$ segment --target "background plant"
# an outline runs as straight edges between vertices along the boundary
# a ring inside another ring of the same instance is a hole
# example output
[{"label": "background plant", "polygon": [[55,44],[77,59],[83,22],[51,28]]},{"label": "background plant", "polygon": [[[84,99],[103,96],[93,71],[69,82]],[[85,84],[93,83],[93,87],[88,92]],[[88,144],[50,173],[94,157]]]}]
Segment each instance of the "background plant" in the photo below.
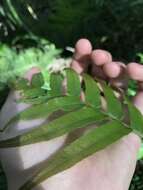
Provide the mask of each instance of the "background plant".
[{"label": "background plant", "polygon": [[[44,78],[45,83],[44,86],[48,88],[48,82],[49,75],[47,74],[51,64],[59,57],[61,51],[57,49],[56,49],[54,45],[45,40],[43,40],[39,45],[37,48],[33,47],[25,49],[19,50],[19,51],[15,48],[11,48],[6,45],[2,44],[0,46],[0,90],[1,90],[12,80],[16,80],[17,77],[24,76],[25,73],[33,67],[36,67],[40,69]],[[63,65],[59,65],[59,67],[62,66]]]},{"label": "background plant", "polygon": [[[121,60],[129,61],[135,59],[137,53],[142,51],[142,32],[143,26],[142,22],[143,12],[142,0],[123,0],[119,1],[103,0],[102,1],[96,0],[97,1],[89,0],[83,0],[82,3],[74,0],[52,0],[54,1],[46,0],[40,2],[36,0],[24,0],[26,1],[18,0],[3,0],[2,4],[5,15],[7,19],[14,27],[17,32],[16,35],[20,35],[26,31],[35,33],[37,35],[47,38],[54,43],[60,47],[72,46],[75,44],[76,40],[82,37],[86,37],[91,40],[95,47],[107,49],[112,53],[114,57]],[[10,28],[11,24],[7,27]],[[13,34],[13,32],[9,34]]]}]

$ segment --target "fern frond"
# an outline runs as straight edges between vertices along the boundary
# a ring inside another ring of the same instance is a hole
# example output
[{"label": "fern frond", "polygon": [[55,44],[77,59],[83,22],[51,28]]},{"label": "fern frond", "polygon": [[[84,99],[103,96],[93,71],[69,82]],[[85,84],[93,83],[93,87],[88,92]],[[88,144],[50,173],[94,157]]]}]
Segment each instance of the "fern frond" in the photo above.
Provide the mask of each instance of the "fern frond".
[{"label": "fern frond", "polygon": [[[7,126],[17,120],[26,120],[38,118],[47,117],[54,112],[60,110],[64,111],[63,114],[46,124],[41,125],[25,133],[10,139],[6,139],[0,142],[0,148],[4,148],[28,145],[29,144],[36,143],[53,139],[77,130],[79,128],[84,129],[91,125],[96,124],[96,127],[93,126],[88,132],[75,139],[74,141],[67,145],[49,160],[46,168],[42,168],[19,189],[22,190],[29,190],[46,179],[72,166],[81,160],[87,157],[111,144],[133,131],[142,136],[143,134],[143,117],[139,111],[125,97],[122,103],[120,101],[115,95],[113,90],[106,84],[99,81],[94,81],[90,76],[85,74],[82,77],[84,82],[80,83],[79,75],[70,69],[67,69],[65,78],[61,77],[59,74],[51,75],[51,86],[53,89],[51,99],[48,99],[46,103],[34,105],[20,113],[8,122]],[[66,93],[61,93],[62,83],[66,78],[67,85]],[[106,109],[103,109],[101,101],[101,91],[106,102]],[[128,108],[129,114],[128,122],[124,119],[126,115],[125,105]],[[84,92],[85,99],[80,99],[81,92]],[[60,77],[59,82],[56,80]],[[50,94],[50,90],[46,93]],[[56,77],[55,83],[53,82]],[[58,98],[56,92],[59,96]]]}]

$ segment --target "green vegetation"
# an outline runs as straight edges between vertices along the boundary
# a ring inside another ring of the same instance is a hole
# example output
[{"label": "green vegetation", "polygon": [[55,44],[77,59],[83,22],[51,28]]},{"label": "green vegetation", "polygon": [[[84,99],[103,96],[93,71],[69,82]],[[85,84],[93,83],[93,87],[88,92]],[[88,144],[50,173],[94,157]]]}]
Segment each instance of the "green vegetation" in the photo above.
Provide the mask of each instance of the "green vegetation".
[{"label": "green vegetation", "polygon": [[[26,32],[32,33],[46,38],[57,45],[59,47],[73,46],[77,39],[81,37],[86,37],[91,40],[95,47],[101,47],[110,51],[116,59],[120,59],[127,61],[133,61],[136,57],[136,53],[141,52],[143,43],[142,36],[142,32],[143,26],[142,22],[143,12],[143,2],[140,0],[124,0],[118,1],[106,0],[83,0],[82,3],[74,0],[55,0],[51,1],[49,0],[45,0],[41,2],[36,0],[3,0],[3,12],[2,22],[4,22],[3,27],[5,26],[8,30],[9,34],[16,37]],[[6,36],[5,40],[10,41]],[[7,17],[8,23],[6,20]]]},{"label": "green vegetation", "polygon": [[[88,75],[84,75],[85,87],[81,85],[76,74],[71,71],[67,70],[68,87],[66,97],[62,93],[61,84],[65,76],[65,72],[52,73],[54,69],[60,71],[69,66],[65,58],[66,54],[65,47],[74,45],[77,40],[82,37],[86,37],[90,40],[95,48],[101,48],[106,49],[111,52],[115,60],[121,60],[126,62],[139,60],[143,64],[143,50],[142,46],[143,42],[142,34],[143,26],[142,22],[143,14],[143,2],[139,0],[134,1],[130,0],[113,1],[109,0],[83,0],[82,3],[74,0],[45,0],[41,2],[37,0],[2,0],[0,3],[0,97],[0,108],[1,108],[11,88],[15,88],[21,92],[22,97],[19,101],[34,104],[30,108],[20,113],[14,118],[8,122],[4,129],[9,128],[9,124],[18,120],[29,120],[33,118],[47,117],[59,109],[63,110],[64,115],[54,120],[51,124],[39,126],[36,130],[30,131],[28,133],[0,143],[0,147],[7,147],[20,146],[45,140],[54,138],[61,135],[86,126],[93,123],[97,123],[99,125],[104,124],[100,129],[93,129],[87,134],[74,141],[51,160],[51,167],[39,171],[41,178],[33,177],[22,189],[26,190],[43,180],[71,166],[85,157],[105,147],[131,131],[135,130],[142,134],[141,126],[143,121],[140,113],[126,100],[130,114],[131,126],[123,121],[124,112],[119,100],[115,97],[112,89],[108,86],[104,84],[104,95],[109,108],[104,112],[101,111],[100,92],[97,86],[97,82],[93,81]],[[22,78],[26,71],[35,66],[41,70],[41,74],[34,76],[30,86],[26,80]],[[129,84],[126,96],[130,98],[136,94],[137,88],[136,82],[131,80]],[[137,178],[139,174],[136,174],[130,189],[135,190],[142,188],[143,183]],[[0,164],[0,189],[7,190],[6,180]],[[85,90],[86,99],[83,103],[79,97],[81,89]],[[82,115],[76,124],[74,122],[77,113]],[[62,130],[58,130],[61,122],[65,123]],[[80,149],[75,149],[76,144],[80,146]],[[97,94],[97,99],[93,98],[95,93]],[[42,132],[47,128],[45,136]],[[91,145],[91,143],[95,144],[95,150]],[[106,131],[107,125],[111,131]],[[101,139],[105,139],[105,144],[103,144]],[[142,158],[142,148],[139,157]],[[41,110],[40,115],[36,110]],[[73,159],[67,159],[73,155]],[[111,123],[106,123],[110,119]],[[138,126],[133,124],[138,122]],[[139,175],[142,176],[141,169]],[[99,114],[94,112],[98,110]],[[113,110],[112,107],[118,108]],[[125,126],[129,126],[128,130]],[[58,167],[62,164],[62,168]]]},{"label": "green vegetation", "polygon": [[1,44],[0,47],[0,89],[3,89],[8,83],[8,81],[15,80],[16,80],[16,77],[22,76],[29,70],[33,67],[38,67],[41,71],[41,72],[45,78],[44,79],[45,84],[44,86],[48,88],[48,82],[49,84],[48,78],[49,76],[44,74],[48,71],[48,70],[50,66],[60,54],[60,50],[57,50],[53,44],[50,44],[46,41],[45,41],[41,44],[39,44],[39,48],[28,48],[17,52],[17,50],[13,48],[14,49],[12,49],[5,45]]},{"label": "green vegetation", "polygon": [[[101,127],[90,129],[88,133],[84,134],[77,138],[52,157],[52,159],[48,162],[47,167],[42,168],[27,182],[19,190],[28,190],[32,188],[49,177],[58,173],[70,167],[90,155],[102,149],[116,141],[125,135],[126,135],[133,131],[143,137],[143,118],[141,113],[132,104],[128,98],[125,98],[122,103],[117,99],[112,89],[107,85],[98,81],[95,81],[88,75],[84,73],[83,78],[85,84],[84,89],[80,83],[79,75],[70,69],[66,69],[67,87],[66,95],[61,92],[62,87],[62,83],[57,83],[56,77],[59,78],[59,74],[54,74],[54,77],[51,77],[51,83],[54,87],[47,91],[48,92],[44,95],[40,92],[37,98],[40,96],[44,98],[44,104],[43,102],[26,109],[10,120],[6,125],[2,131],[6,130],[10,124],[19,120],[28,120],[40,118],[48,118],[53,113],[59,110],[64,111],[63,115],[53,120],[48,124],[43,124],[21,135],[0,142],[0,148],[4,148],[22,146],[39,142],[50,140],[63,135],[75,131],[80,128],[85,128],[90,125],[95,124]],[[99,83],[102,87],[107,106],[105,110],[103,109],[101,101],[101,91],[99,87]],[[124,109],[125,105],[128,107],[129,115],[129,122],[125,122],[124,118],[127,117],[127,113]],[[85,101],[80,100],[80,94],[82,90],[85,92]],[[42,87],[40,82],[36,88]],[[37,114],[37,110],[40,110],[40,114]],[[47,96],[46,103],[44,96]],[[28,91],[24,87],[23,91]],[[36,81],[39,81],[38,77]],[[62,79],[64,80],[64,75]]]}]

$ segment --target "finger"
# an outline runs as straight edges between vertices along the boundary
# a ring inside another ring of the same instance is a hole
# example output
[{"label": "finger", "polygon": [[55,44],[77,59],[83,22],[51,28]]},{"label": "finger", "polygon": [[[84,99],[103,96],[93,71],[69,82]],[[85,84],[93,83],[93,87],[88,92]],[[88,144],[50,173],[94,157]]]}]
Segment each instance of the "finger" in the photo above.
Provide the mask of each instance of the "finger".
[{"label": "finger", "polygon": [[86,72],[86,70],[88,66],[87,62],[86,64],[85,62],[84,64],[78,61],[74,60],[73,59],[71,66],[71,68],[77,72],[79,74],[83,73],[85,70]]},{"label": "finger", "polygon": [[110,78],[117,78],[121,73],[121,67],[118,62],[111,62],[103,65],[103,70],[106,75]]},{"label": "finger", "polygon": [[94,64],[98,66],[101,66],[108,63],[112,62],[112,57],[110,53],[104,50],[96,49],[98,50],[94,50],[91,55],[91,59],[93,63]]},{"label": "finger", "polygon": [[27,71],[24,77],[25,78],[29,80],[27,81],[31,81],[33,76],[34,75],[40,73],[40,69],[37,67],[33,67],[28,71]]},{"label": "finger", "polygon": [[81,39],[79,40],[78,40],[75,46],[75,48],[74,59],[79,61],[79,59],[80,61],[83,57],[88,56],[91,54],[92,50],[92,46],[89,40],[85,39]]},{"label": "finger", "polygon": [[96,66],[98,65],[93,65],[92,67],[91,74],[94,79],[98,78],[103,80],[107,80],[108,78],[105,74],[102,68],[103,67]]},{"label": "finger", "polygon": [[136,80],[138,83],[138,87],[139,93],[138,93],[136,97],[135,95],[135,99],[137,98],[138,101],[138,96],[140,100],[140,93],[141,95],[140,91],[143,91],[143,65],[141,65],[137,63],[129,63],[127,66],[127,73],[131,79]]},{"label": "finger", "polygon": [[141,65],[137,63],[129,63],[127,66],[127,72],[130,78],[134,80],[136,80],[142,82],[143,82],[143,65]]},{"label": "finger", "polygon": [[141,112],[143,115],[143,91],[140,91],[140,93],[139,91],[133,99],[133,102],[134,104]]},{"label": "finger", "polygon": [[80,74],[85,71],[87,70],[90,60],[90,55],[92,51],[92,46],[89,40],[85,39],[81,39],[76,43],[75,48],[75,52],[73,58],[73,60],[71,64],[71,68],[72,68],[79,74]]},{"label": "finger", "polygon": [[[111,68],[107,66],[106,68],[105,66],[105,71],[108,76],[110,76],[110,82],[111,86],[116,87],[114,88],[119,88],[125,90],[127,90],[128,84],[128,80],[129,78],[126,71],[126,65],[124,63],[120,62],[113,62],[114,64],[114,66]],[[116,69],[114,70],[116,70],[115,74],[113,68],[115,68],[115,64],[116,64]]]},{"label": "finger", "polygon": [[94,50],[91,55],[91,63],[92,61],[91,65],[92,63],[91,69],[91,73],[94,78],[99,78],[105,80],[107,80],[108,77],[105,74],[103,70],[103,65],[106,64],[110,63],[112,61],[112,57],[110,53],[106,51],[98,49],[99,50]]}]

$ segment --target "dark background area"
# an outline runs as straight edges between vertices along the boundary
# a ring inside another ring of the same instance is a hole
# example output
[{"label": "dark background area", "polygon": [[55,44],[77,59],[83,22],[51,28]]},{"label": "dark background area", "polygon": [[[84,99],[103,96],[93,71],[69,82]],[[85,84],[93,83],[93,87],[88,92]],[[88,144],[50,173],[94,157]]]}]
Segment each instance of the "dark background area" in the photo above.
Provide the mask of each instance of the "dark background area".
[{"label": "dark background area", "polygon": [[134,61],[136,58],[136,53],[143,52],[143,40],[142,36],[143,24],[142,20],[143,16],[143,0],[122,0],[118,1],[106,0],[84,0],[80,1],[72,0],[44,0],[40,1],[36,0],[5,0],[1,2],[1,14],[0,21],[1,25],[0,30],[0,37],[1,41],[12,44],[11,41],[16,37],[25,34],[29,33],[33,33],[39,36],[47,38],[50,41],[54,43],[59,47],[73,46],[78,38],[85,37],[91,40],[95,48],[103,48],[109,50],[113,54],[114,58],[127,61]]}]

